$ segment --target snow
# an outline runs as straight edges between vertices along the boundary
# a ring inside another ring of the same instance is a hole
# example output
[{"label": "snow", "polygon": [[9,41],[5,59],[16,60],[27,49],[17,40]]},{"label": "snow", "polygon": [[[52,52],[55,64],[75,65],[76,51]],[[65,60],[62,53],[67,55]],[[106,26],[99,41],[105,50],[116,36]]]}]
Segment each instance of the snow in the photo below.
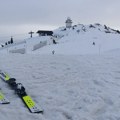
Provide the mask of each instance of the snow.
[{"label": "snow", "polygon": [[9,88],[6,83],[1,81],[1,85],[2,89],[5,93],[11,102],[11,104],[7,105],[1,105],[0,114],[2,120],[11,119],[18,120],[23,119],[34,120],[32,119],[53,120],[65,120],[69,119],[74,120],[100,120],[100,119],[104,120],[119,119],[120,117],[119,112],[120,82],[119,83],[120,75],[120,66],[119,68],[120,60],[120,56],[116,55],[115,56],[111,55],[88,55],[84,56],[72,55],[29,55],[31,54],[23,55],[15,54],[11,54],[6,56],[10,59],[7,59],[5,55],[1,55],[0,66],[1,64],[1,69],[6,70],[9,74],[17,79],[17,82],[21,82],[26,88],[26,90],[32,97],[38,105],[44,109],[44,115],[36,114],[31,114],[27,109],[19,98],[15,95],[14,91]]},{"label": "snow", "polygon": [[[91,25],[83,25],[79,24],[81,25],[76,25],[76,27],[69,29],[67,29],[63,27],[56,30],[54,32],[55,35],[61,36],[60,39],[56,40],[58,44],[54,45],[55,44],[46,45],[48,46],[42,47],[42,48],[35,51],[34,50],[34,55],[35,53],[40,54],[49,54],[53,52],[50,52],[54,50],[56,54],[68,55],[77,55],[94,54],[100,54],[110,50],[120,48],[120,34],[116,33],[116,31],[112,29],[108,28],[108,30],[105,29],[104,26],[100,25],[99,26],[95,24],[93,26],[96,28],[92,28],[88,27]],[[109,31],[111,33],[106,33],[105,31]],[[96,44],[94,45],[93,46],[93,41]],[[79,33],[77,32],[79,29]]]},{"label": "snow", "polygon": [[[6,51],[5,47],[0,54],[0,69],[9,73],[11,77],[15,77],[18,82],[22,83],[25,87],[27,92],[39,106],[44,109],[44,114],[33,114],[29,112],[20,99],[14,92],[6,83],[1,80],[0,85],[4,93],[10,101],[11,103],[7,105],[0,104],[0,114],[1,120],[9,120],[7,119],[22,120],[24,119],[29,120],[92,120],[119,120],[120,118],[120,80],[120,49],[119,34],[115,33],[109,28],[112,33],[105,33],[103,27],[99,26],[101,31],[90,29],[90,31],[86,25],[87,32],[80,32],[79,34],[73,31],[69,30],[65,32],[61,33],[61,37],[57,40],[58,44],[52,44],[52,41],[48,42],[51,38],[41,37],[33,38],[35,43],[32,43],[33,39],[25,40],[28,46],[24,48],[30,48],[26,54],[2,54]],[[38,44],[42,40],[47,42],[47,45],[37,50],[33,51],[32,47],[37,43]],[[53,50],[55,50],[55,54],[53,56],[51,52]],[[91,44],[95,40],[95,46]],[[59,33],[60,28],[56,33]],[[7,48],[9,52],[9,47],[7,47]],[[78,29],[78,27],[75,28]]]},{"label": "snow", "polygon": [[[105,25],[95,24],[87,25],[77,24],[79,25],[74,25],[73,27],[69,29],[64,27],[54,30],[54,36],[57,36],[57,38],[55,37],[43,36],[39,37],[35,37],[23,40],[23,41],[16,43],[8,45],[2,48],[0,48],[0,53],[15,53],[19,52],[23,54],[25,53],[42,54],[52,54],[53,49],[55,52],[55,54],[62,55],[77,55],[96,54],[101,54],[107,51],[120,48],[120,31],[116,30],[110,28]],[[53,44],[53,38],[57,43],[58,44]],[[94,45],[93,46],[93,41],[96,44]]]}]

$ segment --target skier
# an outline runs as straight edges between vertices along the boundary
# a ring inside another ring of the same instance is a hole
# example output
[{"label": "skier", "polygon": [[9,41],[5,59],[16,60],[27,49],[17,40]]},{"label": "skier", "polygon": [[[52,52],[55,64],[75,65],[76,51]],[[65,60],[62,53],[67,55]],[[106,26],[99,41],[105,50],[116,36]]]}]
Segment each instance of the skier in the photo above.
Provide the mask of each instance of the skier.
[{"label": "skier", "polygon": [[53,49],[52,54],[55,54],[55,51]]},{"label": "skier", "polygon": [[53,44],[57,44],[57,43],[53,38]]},{"label": "skier", "polygon": [[93,45],[95,45],[95,42],[93,42]]}]

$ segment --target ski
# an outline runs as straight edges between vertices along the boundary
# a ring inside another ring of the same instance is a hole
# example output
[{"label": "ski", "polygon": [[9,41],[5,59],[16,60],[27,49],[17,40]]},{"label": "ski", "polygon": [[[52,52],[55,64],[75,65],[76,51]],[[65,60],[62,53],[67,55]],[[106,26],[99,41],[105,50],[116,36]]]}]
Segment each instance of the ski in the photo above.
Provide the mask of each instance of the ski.
[{"label": "ski", "polygon": [[26,95],[27,96],[23,96],[22,98],[25,103],[31,112],[36,113],[43,113],[43,110],[39,110],[37,106],[30,96]]},{"label": "ski", "polygon": [[9,104],[10,103],[8,99],[6,98],[1,89],[0,90],[0,104]]},{"label": "ski", "polygon": [[16,79],[15,78],[11,78],[7,73],[2,71],[1,69],[0,72],[0,78],[5,81],[5,82],[9,84],[10,87],[14,90],[15,90],[15,92],[22,100],[31,113],[43,113],[43,110],[38,108],[37,103],[36,105],[35,101],[33,101],[33,99],[28,95],[27,94],[25,90],[25,87],[20,83],[16,83]]}]

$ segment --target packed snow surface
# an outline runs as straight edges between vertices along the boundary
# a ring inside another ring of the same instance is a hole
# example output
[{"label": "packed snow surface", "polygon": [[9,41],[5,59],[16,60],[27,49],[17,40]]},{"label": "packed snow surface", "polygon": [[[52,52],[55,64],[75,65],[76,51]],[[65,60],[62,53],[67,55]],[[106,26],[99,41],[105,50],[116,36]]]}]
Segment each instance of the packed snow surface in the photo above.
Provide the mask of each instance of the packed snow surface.
[{"label": "packed snow surface", "polygon": [[16,54],[10,54],[8,55],[0,55],[0,66],[2,70],[4,70],[17,79],[17,82],[21,82],[25,86],[28,93],[34,100],[38,105],[40,107],[44,109],[44,114],[35,114],[29,113],[28,109],[24,105],[18,96],[14,92],[14,91],[10,89],[8,85],[1,80],[0,85],[4,93],[11,102],[9,105],[0,105],[0,114],[1,120],[24,120],[22,119],[29,120],[40,120],[38,119],[45,120],[119,120],[120,118],[120,75],[120,55],[113,55],[108,54],[102,55],[83,55],[85,56],[77,55],[46,55],[26,54],[22,55]]}]

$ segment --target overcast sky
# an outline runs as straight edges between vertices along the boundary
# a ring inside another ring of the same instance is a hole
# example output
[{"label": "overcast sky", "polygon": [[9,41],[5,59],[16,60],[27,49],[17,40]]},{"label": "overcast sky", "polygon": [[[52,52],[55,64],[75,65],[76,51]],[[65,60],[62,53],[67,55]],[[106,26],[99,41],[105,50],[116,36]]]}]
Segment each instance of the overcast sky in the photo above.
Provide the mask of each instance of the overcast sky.
[{"label": "overcast sky", "polygon": [[85,24],[98,23],[105,24],[111,27],[111,28],[120,29],[120,0],[0,0],[0,39],[6,38],[10,36],[16,36],[26,34],[30,31],[32,30],[35,32],[39,29],[49,29],[51,30],[65,25],[65,21],[67,17],[69,17],[73,20],[73,24],[79,24],[77,23]]}]

